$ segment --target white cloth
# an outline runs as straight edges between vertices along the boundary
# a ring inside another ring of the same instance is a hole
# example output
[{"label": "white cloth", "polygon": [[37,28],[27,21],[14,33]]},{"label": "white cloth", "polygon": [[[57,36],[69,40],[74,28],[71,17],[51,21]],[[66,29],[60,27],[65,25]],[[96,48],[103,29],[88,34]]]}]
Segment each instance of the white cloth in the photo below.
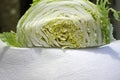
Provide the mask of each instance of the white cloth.
[{"label": "white cloth", "polygon": [[105,46],[101,47],[94,48],[80,49],[64,49],[46,48],[20,48],[10,47],[6,46],[3,42],[0,41],[0,80],[120,80],[120,40],[116,41],[115,41]]}]

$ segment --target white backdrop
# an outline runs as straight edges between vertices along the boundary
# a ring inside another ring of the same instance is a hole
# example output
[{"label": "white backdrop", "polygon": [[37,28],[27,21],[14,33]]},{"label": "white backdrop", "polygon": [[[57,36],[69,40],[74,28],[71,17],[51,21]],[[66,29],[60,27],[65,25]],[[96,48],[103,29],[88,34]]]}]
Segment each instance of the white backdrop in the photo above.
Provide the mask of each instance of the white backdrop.
[{"label": "white backdrop", "polygon": [[39,48],[20,48],[10,47],[6,46],[3,42],[0,41],[0,80],[120,80],[120,40],[112,42],[112,43],[105,46],[96,48],[78,49],[75,50],[71,49],[61,49]]}]

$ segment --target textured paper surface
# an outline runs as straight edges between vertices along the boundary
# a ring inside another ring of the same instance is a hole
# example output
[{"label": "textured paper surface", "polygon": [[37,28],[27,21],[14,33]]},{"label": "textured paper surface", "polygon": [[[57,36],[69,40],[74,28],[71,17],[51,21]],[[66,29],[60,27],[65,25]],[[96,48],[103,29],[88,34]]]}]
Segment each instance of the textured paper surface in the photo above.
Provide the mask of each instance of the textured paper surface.
[{"label": "textured paper surface", "polygon": [[77,49],[76,50],[70,49],[60,49],[38,48],[18,48],[10,47],[6,46],[3,42],[0,41],[0,80],[120,80],[120,40],[112,42],[112,43],[102,47],[97,48]]}]

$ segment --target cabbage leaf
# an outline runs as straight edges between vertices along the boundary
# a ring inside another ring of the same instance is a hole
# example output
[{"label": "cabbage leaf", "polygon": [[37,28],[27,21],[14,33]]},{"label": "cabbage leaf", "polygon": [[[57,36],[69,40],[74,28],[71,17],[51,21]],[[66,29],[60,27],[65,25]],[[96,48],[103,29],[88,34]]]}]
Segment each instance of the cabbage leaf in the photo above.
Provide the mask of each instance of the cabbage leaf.
[{"label": "cabbage leaf", "polygon": [[0,38],[4,43],[5,41],[7,45],[15,47],[22,47],[22,45],[16,41],[16,33],[12,31],[10,32],[4,32],[0,34]]}]

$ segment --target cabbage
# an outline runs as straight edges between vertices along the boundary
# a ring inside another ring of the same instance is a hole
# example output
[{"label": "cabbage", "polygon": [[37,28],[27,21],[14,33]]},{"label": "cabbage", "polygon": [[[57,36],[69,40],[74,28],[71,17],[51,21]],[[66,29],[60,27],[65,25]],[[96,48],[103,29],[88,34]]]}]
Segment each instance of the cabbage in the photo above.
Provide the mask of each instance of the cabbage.
[{"label": "cabbage", "polygon": [[119,16],[117,11],[113,9],[108,7],[109,1],[107,0],[97,0],[96,3],[97,4],[94,4],[87,0],[33,0],[33,2],[31,5],[31,6],[22,17],[19,21],[17,25],[17,31],[16,36],[17,42],[21,44],[24,47],[50,47],[69,48],[80,48],[89,47],[98,46],[110,43],[111,41],[111,34],[112,36],[111,27],[112,27],[110,22],[109,15],[108,16],[109,11],[113,11],[114,14],[113,14],[118,21],[119,17]]}]

